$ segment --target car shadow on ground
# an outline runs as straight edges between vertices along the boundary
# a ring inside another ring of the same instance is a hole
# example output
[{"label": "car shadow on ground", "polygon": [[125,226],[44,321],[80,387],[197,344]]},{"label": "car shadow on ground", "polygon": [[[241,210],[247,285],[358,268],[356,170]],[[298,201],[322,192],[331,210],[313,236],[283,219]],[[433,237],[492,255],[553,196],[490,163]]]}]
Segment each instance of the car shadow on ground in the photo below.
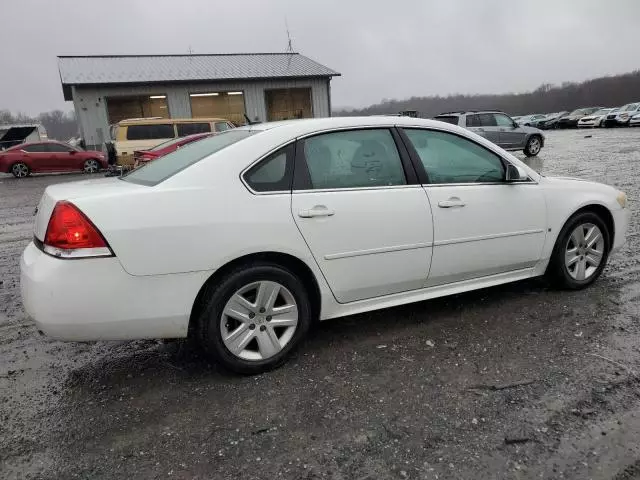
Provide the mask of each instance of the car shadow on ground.
[{"label": "car shadow on ground", "polygon": [[[519,310],[520,299],[533,295],[558,295],[543,280],[534,279],[485,289],[320,322],[313,326],[306,340],[281,369],[292,370],[297,368],[312,369],[318,364],[330,361],[337,350],[344,353],[373,348],[381,350],[392,347],[394,340],[419,334],[423,327],[428,327],[435,341],[446,342],[433,328],[434,324],[452,327],[463,312],[473,312],[482,317],[494,311],[509,315],[510,310]],[[98,358],[71,370],[66,385],[71,389],[90,390],[121,386],[144,377],[159,384],[181,378],[190,381],[206,380],[210,382],[232,383],[241,382],[243,378],[209,362],[195,342],[191,340],[166,341],[102,342]]]}]

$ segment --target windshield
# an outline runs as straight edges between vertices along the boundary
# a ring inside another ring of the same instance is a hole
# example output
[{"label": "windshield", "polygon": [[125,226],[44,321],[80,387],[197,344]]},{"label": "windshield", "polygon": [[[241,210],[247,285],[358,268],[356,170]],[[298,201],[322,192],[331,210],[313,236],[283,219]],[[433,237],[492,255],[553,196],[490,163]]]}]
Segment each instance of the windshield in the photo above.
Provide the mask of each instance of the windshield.
[{"label": "windshield", "polygon": [[630,111],[637,110],[639,104],[637,103],[632,103],[634,104],[629,104],[623,107],[620,111]]},{"label": "windshield", "polygon": [[226,147],[242,140],[256,133],[248,130],[232,129],[207,139],[191,143],[186,146],[164,156],[137,169],[122,177],[122,180],[143,185],[151,186],[156,185],[161,182],[212,154],[221,150]]},{"label": "windshield", "polygon": [[576,115],[586,113],[586,109],[578,109],[571,112],[570,115]]},{"label": "windshield", "polygon": [[604,115],[610,112],[611,112],[612,109],[608,108],[604,108],[606,109],[601,109],[596,111],[594,114],[595,115]]}]

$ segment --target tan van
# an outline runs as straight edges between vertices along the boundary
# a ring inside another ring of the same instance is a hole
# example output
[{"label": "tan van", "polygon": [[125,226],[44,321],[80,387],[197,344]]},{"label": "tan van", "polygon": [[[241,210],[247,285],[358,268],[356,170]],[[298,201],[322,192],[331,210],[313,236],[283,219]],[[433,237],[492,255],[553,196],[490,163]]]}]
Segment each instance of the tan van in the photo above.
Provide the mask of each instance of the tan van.
[{"label": "tan van", "polygon": [[142,119],[129,119],[120,121],[117,125],[112,126],[111,133],[116,151],[117,164],[123,166],[132,166],[134,162],[133,157],[134,151],[150,149],[166,141],[176,138],[199,133],[224,131],[235,127],[233,123],[225,119],[216,118],[175,119],[144,118]]}]

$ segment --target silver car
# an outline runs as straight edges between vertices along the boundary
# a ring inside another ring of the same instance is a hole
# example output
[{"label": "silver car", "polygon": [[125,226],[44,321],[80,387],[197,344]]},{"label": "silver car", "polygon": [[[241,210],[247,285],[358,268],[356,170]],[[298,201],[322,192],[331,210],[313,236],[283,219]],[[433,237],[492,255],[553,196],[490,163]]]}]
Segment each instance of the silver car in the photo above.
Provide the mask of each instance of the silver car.
[{"label": "silver car", "polygon": [[464,127],[486,138],[506,150],[521,150],[527,156],[536,156],[544,146],[545,136],[541,130],[533,127],[519,125],[510,117],[503,112],[495,111],[464,111],[443,113],[433,118],[437,120]]}]

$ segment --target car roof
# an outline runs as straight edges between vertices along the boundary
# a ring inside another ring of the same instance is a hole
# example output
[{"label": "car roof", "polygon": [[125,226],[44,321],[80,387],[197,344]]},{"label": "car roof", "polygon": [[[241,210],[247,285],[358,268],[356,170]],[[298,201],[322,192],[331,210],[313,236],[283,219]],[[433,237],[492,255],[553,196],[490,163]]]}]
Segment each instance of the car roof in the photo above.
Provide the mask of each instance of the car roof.
[{"label": "car roof", "polygon": [[437,115],[435,116],[456,115],[476,114],[481,113],[498,113],[505,114],[505,112],[498,110],[472,110],[468,111],[462,111],[444,112]]}]

